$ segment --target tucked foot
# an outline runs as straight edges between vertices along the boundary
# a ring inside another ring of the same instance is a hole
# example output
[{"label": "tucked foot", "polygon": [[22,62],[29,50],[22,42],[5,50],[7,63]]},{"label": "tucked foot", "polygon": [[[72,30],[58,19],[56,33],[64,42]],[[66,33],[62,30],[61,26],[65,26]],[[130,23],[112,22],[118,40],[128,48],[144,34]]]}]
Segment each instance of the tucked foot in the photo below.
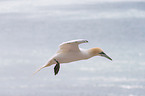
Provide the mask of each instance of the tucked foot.
[{"label": "tucked foot", "polygon": [[60,63],[55,59],[54,59],[56,62],[56,66],[55,64],[54,71],[55,75],[57,75],[59,71],[60,67]]}]

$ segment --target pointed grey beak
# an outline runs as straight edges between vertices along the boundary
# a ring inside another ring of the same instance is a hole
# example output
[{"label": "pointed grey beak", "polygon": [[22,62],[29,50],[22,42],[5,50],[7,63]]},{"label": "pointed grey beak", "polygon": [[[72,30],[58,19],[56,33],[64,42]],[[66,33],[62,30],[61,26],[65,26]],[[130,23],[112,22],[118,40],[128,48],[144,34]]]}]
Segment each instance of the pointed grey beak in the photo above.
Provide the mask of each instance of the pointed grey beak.
[{"label": "pointed grey beak", "polygon": [[112,61],[112,59],[107,55],[103,52],[100,52],[102,53],[98,53],[103,57],[105,57]]}]

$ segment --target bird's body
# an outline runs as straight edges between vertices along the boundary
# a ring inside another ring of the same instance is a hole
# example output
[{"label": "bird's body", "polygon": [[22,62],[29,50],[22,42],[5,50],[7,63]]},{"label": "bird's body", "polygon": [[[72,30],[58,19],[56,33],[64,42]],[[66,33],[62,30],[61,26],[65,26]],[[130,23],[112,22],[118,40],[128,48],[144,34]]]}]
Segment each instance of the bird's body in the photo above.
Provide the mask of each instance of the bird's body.
[{"label": "bird's body", "polygon": [[37,72],[43,68],[47,67],[51,65],[56,64],[55,69],[54,67],[55,75],[58,73],[60,65],[59,64],[63,63],[67,63],[75,61],[88,59],[94,56],[95,56],[99,55],[107,58],[111,60],[112,60],[111,58],[104,53],[102,49],[98,48],[85,49],[81,49],[77,46],[82,43],[87,43],[88,41],[86,40],[81,39],[77,40],[74,40],[62,43],[59,47],[60,47],[60,48],[54,56],[52,56],[52,57],[48,62],[47,64],[42,67],[38,70],[35,72]]},{"label": "bird's body", "polygon": [[83,51],[85,50],[81,50],[77,52],[69,52],[65,53],[67,52],[59,53],[58,53],[51,58],[50,61],[49,65],[51,65],[57,63],[53,60],[54,58],[58,61],[60,62],[58,63],[67,63],[80,60],[87,59],[91,57],[88,53],[89,52]]}]

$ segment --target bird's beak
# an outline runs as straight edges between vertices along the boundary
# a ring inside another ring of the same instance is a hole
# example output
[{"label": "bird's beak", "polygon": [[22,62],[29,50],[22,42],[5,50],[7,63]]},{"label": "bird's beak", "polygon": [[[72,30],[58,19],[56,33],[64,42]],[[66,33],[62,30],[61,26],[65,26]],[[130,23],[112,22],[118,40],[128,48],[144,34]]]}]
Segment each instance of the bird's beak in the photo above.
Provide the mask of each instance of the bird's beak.
[{"label": "bird's beak", "polygon": [[103,57],[105,57],[112,61],[112,60],[108,55],[104,54]]},{"label": "bird's beak", "polygon": [[112,59],[107,55],[103,52],[101,52],[100,55],[107,58],[112,61]]}]

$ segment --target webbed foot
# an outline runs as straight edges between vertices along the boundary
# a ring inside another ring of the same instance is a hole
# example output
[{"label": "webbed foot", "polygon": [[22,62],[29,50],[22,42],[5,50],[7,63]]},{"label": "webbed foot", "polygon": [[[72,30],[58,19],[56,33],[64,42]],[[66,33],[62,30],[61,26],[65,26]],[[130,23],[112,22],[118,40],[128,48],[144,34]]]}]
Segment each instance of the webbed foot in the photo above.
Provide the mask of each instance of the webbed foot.
[{"label": "webbed foot", "polygon": [[56,66],[55,64],[54,71],[55,75],[57,75],[59,71],[60,67],[60,63],[55,59],[54,59],[56,62]]}]

